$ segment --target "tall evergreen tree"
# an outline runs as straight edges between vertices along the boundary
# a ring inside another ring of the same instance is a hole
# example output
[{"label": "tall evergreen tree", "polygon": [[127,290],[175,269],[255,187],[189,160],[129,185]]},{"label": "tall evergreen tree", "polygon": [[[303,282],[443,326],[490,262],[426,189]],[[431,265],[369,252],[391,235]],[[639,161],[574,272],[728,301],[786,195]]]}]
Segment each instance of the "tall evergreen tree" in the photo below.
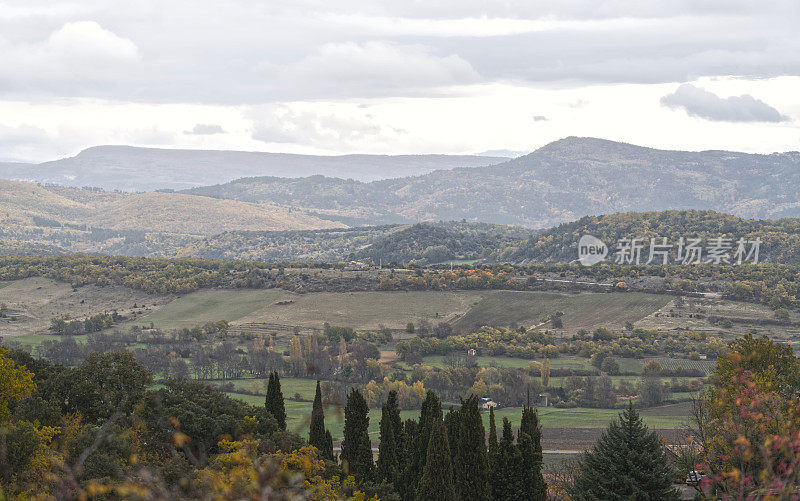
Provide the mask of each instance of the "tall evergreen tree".
[{"label": "tall evergreen tree", "polygon": [[345,416],[344,431],[344,438],[342,443],[341,460],[346,472],[353,475],[362,480],[370,480],[372,476],[374,467],[370,439],[368,433],[369,419],[368,414],[369,410],[364,398],[358,389],[353,389],[348,396],[344,411]]},{"label": "tall evergreen tree", "polygon": [[458,478],[456,470],[456,461],[458,456],[461,419],[461,415],[460,411],[457,411],[451,406],[444,418],[444,426],[448,436],[451,456],[451,460],[454,466],[454,480]]},{"label": "tall evergreen tree", "polygon": [[317,380],[315,397],[313,402],[308,443],[318,449],[322,457],[326,459],[333,459],[332,454],[328,457],[328,451],[327,436],[324,421],[324,411],[322,403],[322,398],[320,384]]},{"label": "tall evergreen tree", "polygon": [[492,406],[489,413],[489,426],[488,449],[488,456],[490,463],[496,458],[499,448],[495,417],[494,411],[494,407]]},{"label": "tall evergreen tree", "polygon": [[[378,481],[385,481],[391,483],[394,487],[398,484],[400,472],[400,458],[403,452],[400,448],[400,445],[395,436],[395,430],[392,413],[393,411],[388,401],[383,404],[381,411],[380,430],[380,439],[377,463],[377,473]],[[395,393],[394,403],[396,404],[396,392],[392,391]]]},{"label": "tall evergreen tree", "polygon": [[425,399],[422,403],[416,441],[416,450],[412,460],[411,468],[409,476],[415,483],[415,485],[419,485],[427,458],[427,451],[433,424],[438,421],[442,421],[442,412],[440,400],[436,394],[432,391],[428,390]]},{"label": "tall evergreen tree", "polygon": [[485,433],[479,408],[478,397],[473,395],[463,402],[461,408],[458,412],[458,428],[456,459],[454,465],[456,488],[460,499],[483,500],[491,500],[491,494],[488,475],[488,466]]},{"label": "tall evergreen tree", "polygon": [[325,457],[327,457],[336,462],[336,458],[334,454],[333,447],[333,443],[332,436],[330,430],[326,430],[325,435],[326,435],[325,448],[323,455]]},{"label": "tall evergreen tree", "polygon": [[453,477],[453,472],[447,434],[441,419],[434,419],[431,424],[431,430],[429,444],[426,454],[426,461],[416,498],[419,501],[454,501],[458,498],[455,491]]},{"label": "tall evergreen tree", "polygon": [[492,499],[499,501],[522,499],[521,494],[521,459],[519,451],[517,447],[514,443],[514,437],[510,422],[507,418],[503,418],[503,426],[502,437],[500,441],[490,482],[492,490]]},{"label": "tall evergreen tree", "polygon": [[270,373],[266,394],[265,406],[267,411],[271,413],[278,423],[280,430],[286,430],[286,415],[283,395],[281,391],[279,376],[277,372]]},{"label": "tall evergreen tree", "polygon": [[402,444],[403,450],[403,468],[401,472],[399,484],[397,487],[397,491],[403,501],[413,501],[416,496],[416,489],[419,479],[413,471],[415,462],[414,459],[416,455],[416,444],[418,436],[418,424],[416,420],[409,419],[404,423],[403,430],[404,440]]},{"label": "tall evergreen tree", "polygon": [[541,472],[542,465],[541,430],[536,411],[531,407],[526,406],[523,410],[522,419],[517,441],[517,445],[520,451],[522,477],[520,481],[525,499],[534,500],[545,500],[547,492],[547,487]]},{"label": "tall evergreen tree", "polygon": [[631,404],[620,416],[618,421],[612,422],[592,449],[584,453],[570,493],[573,500],[664,500],[677,499],[677,494],[672,485],[674,473],[668,464],[664,448],[655,432],[649,432],[647,427]]}]

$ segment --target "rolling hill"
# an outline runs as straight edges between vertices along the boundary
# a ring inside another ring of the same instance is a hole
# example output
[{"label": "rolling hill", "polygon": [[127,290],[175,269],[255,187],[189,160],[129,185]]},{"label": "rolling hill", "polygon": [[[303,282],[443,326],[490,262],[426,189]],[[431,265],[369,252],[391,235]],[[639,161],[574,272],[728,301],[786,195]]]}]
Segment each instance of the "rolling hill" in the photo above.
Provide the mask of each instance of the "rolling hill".
[{"label": "rolling hill", "polygon": [[499,157],[460,155],[360,155],[320,156],[256,152],[143,148],[126,146],[97,146],[82,151],[76,156],[38,164],[0,164],[0,178],[56,184],[78,187],[89,186],[127,191],[150,191],[162,189],[183,189],[195,186],[222,183],[238,178],[250,176],[276,176],[290,178],[318,175],[366,181],[423,174],[436,170],[497,164],[508,159]]},{"label": "rolling hill", "polygon": [[713,210],[747,218],[800,217],[800,152],[760,155],[720,151],[687,152],[659,150],[598,139],[570,137],[550,144],[530,154],[497,165],[436,171],[425,175],[369,182],[335,179],[319,176],[297,179],[269,177],[246,178],[219,185],[189,189],[184,193],[244,201],[288,204],[332,216],[353,218],[362,224],[393,221],[416,221],[463,220],[545,228],[585,216],[620,212],[683,209]]},{"label": "rolling hill", "polygon": [[316,229],[342,227],[341,223],[319,218],[301,210],[271,205],[199,197],[175,193],[127,193],[61,188],[49,188],[30,183],[0,180],[0,221],[5,234],[16,230],[21,233],[32,228],[46,228],[50,231],[61,230],[86,230],[94,228],[194,235],[209,235],[235,230],[265,230]]}]

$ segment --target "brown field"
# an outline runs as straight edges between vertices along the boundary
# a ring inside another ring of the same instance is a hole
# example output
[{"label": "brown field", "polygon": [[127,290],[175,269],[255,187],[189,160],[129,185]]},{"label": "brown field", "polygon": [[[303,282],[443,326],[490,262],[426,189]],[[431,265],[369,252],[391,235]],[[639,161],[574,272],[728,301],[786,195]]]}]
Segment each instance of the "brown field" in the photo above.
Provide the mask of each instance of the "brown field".
[{"label": "brown field", "polygon": [[[484,299],[455,321],[455,326],[464,329],[469,329],[484,325],[496,325],[500,326],[519,325],[530,328],[541,324],[552,314],[559,311],[563,313],[564,331],[572,332],[582,329],[592,330],[598,327],[621,328],[629,321],[636,322],[658,310],[669,302],[668,296],[641,293],[615,294],[586,292],[577,294],[546,292],[490,291],[482,293]],[[549,324],[541,326],[547,328]]]},{"label": "brown field", "polygon": [[[53,318],[68,314],[73,318],[80,319],[106,311],[110,312],[114,310],[127,317],[134,317],[133,312],[146,312],[159,308],[174,298],[170,296],[157,296],[120,286],[112,286],[100,287],[92,285],[82,286],[74,290],[69,284],[48,279],[36,277],[5,283],[0,289],[0,301],[8,305],[8,318],[0,318],[0,336],[13,337],[28,334],[40,334],[46,332]],[[134,311],[133,304],[137,304],[138,308]]]},{"label": "brown field", "polygon": [[[683,307],[677,307],[674,297],[664,306],[636,323],[637,327],[666,331],[687,329],[699,332],[704,332],[727,339],[733,339],[741,336],[753,330],[781,341],[791,339],[800,336],[800,329],[787,325],[765,325],[754,322],[734,322],[731,328],[725,328],[720,325],[715,325],[708,321],[708,316],[715,316],[742,319],[774,319],[774,312],[766,305],[733,301],[715,298],[687,298]],[[799,320],[797,312],[791,312],[791,320],[795,321]],[[697,313],[703,318],[696,318]]]}]

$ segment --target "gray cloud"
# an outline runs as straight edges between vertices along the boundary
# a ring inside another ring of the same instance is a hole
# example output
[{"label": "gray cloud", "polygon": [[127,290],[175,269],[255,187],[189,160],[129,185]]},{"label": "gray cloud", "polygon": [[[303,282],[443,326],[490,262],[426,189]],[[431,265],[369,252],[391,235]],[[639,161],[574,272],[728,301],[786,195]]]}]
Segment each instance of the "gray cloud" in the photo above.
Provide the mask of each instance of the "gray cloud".
[{"label": "gray cloud", "polygon": [[535,122],[545,121],[549,121],[548,117],[547,117],[543,115],[537,115],[532,117]]},{"label": "gray cloud", "polygon": [[736,122],[781,122],[792,121],[789,117],[781,114],[778,110],[762,101],[748,94],[723,98],[709,91],[690,84],[683,84],[673,93],[662,97],[660,101],[663,106],[686,111],[689,115],[713,121]]},{"label": "gray cloud", "polygon": [[216,124],[196,124],[192,130],[186,131],[185,130],[184,134],[193,135],[207,135],[222,134],[226,132],[220,125]]},{"label": "gray cloud", "polygon": [[710,0],[702,3],[690,0],[562,0],[486,2],[482,0],[445,0],[434,2],[399,2],[392,0],[301,0],[290,2],[217,2],[210,0],[123,3],[98,0],[77,0],[59,6],[48,0],[5,0],[0,11],[0,96],[26,100],[44,96],[101,98],[154,103],[173,102],[251,104],[310,99],[413,95],[440,95],[453,85],[507,81],[591,83],[638,83],[688,81],[705,76],[737,76],[757,78],[800,74],[800,4],[795,0]]}]

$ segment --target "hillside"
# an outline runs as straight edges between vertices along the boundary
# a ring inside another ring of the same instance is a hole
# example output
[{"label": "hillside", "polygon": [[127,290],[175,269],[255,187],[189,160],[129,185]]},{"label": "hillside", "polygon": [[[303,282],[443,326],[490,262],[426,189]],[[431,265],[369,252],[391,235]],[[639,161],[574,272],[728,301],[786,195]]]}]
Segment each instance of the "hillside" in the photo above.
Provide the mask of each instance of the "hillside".
[{"label": "hillside", "polygon": [[680,209],[716,210],[747,218],[800,217],[800,193],[795,188],[800,182],[800,152],[759,155],[720,151],[688,152],[658,150],[598,139],[570,137],[550,144],[530,154],[493,166],[446,170],[413,177],[364,182],[316,177],[289,180],[272,177],[240,179],[229,183],[186,190],[190,194],[254,202],[291,203],[298,207],[340,217],[356,218],[364,224],[391,221],[412,221],[465,220],[544,228],[585,216],[632,211]]},{"label": "hillside", "polygon": [[531,231],[519,228],[483,223],[420,223],[407,227],[401,227],[379,239],[369,246],[350,255],[348,259],[378,263],[409,263],[421,265],[457,260],[467,261],[488,259],[509,246],[517,244],[530,236]]},{"label": "hillside", "polygon": [[533,236],[517,248],[508,248],[497,257],[501,260],[522,263],[566,263],[576,260],[578,242],[583,235],[592,235],[606,243],[613,253],[613,245],[621,238],[642,238],[647,240],[645,247],[649,247],[649,238],[667,237],[669,243],[675,243],[680,238],[699,237],[705,239],[712,237],[725,236],[734,240],[742,237],[749,240],[761,237],[760,262],[795,264],[800,263],[800,219],[792,218],[776,220],[749,220],[711,211],[663,211],[661,212],[623,213],[600,216],[588,216],[574,222],[563,224]]},{"label": "hillside", "polygon": [[38,164],[0,164],[0,178],[58,184],[77,187],[90,186],[128,191],[149,191],[161,189],[183,189],[195,186],[222,183],[238,178],[252,176],[276,176],[290,178],[317,175],[367,181],[429,173],[435,170],[492,165],[508,159],[499,157],[460,155],[360,155],[320,156],[257,152],[142,148],[126,146],[97,146],[82,151],[76,156]]},{"label": "hillside", "polygon": [[[323,219],[299,210],[267,204],[257,204],[172,193],[144,193],[130,194],[103,191],[45,187],[30,183],[0,180],[0,220],[4,237],[22,242],[29,241],[35,236],[45,240],[36,243],[58,245],[73,231],[87,231],[91,228],[106,230],[124,230],[195,235],[210,235],[233,230],[270,230],[315,229],[342,227],[341,223]],[[55,233],[48,242],[45,237],[48,232]]]},{"label": "hillside", "polygon": [[87,217],[91,214],[91,207],[83,203],[53,192],[35,184],[10,181],[0,179],[0,216],[6,224],[31,224],[34,218],[50,218],[72,223]]}]

